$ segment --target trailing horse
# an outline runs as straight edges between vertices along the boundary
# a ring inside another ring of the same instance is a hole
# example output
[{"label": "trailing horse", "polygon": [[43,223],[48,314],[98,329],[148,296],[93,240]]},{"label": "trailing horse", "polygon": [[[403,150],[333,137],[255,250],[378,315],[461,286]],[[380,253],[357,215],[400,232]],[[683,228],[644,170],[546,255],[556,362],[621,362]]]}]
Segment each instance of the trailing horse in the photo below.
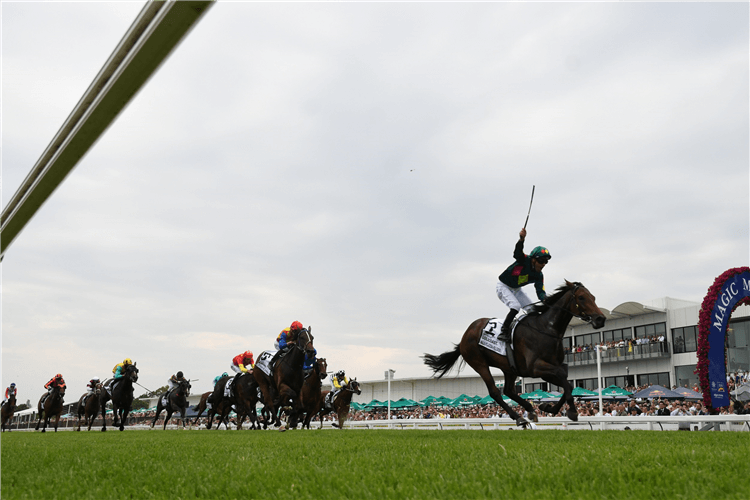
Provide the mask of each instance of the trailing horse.
[{"label": "trailing horse", "polygon": [[40,422],[45,421],[41,432],[46,432],[46,428],[49,423],[51,418],[55,417],[54,429],[56,433],[58,426],[60,417],[62,413],[66,387],[55,385],[50,393],[43,394],[38,404],[38,421],[34,430],[39,430]]},{"label": "trailing horse", "polygon": [[2,406],[2,410],[0,411],[1,417],[1,427],[3,432],[5,431],[6,425],[10,433],[11,429],[11,423],[13,418],[17,402],[15,393],[11,393],[8,398],[8,399]]},{"label": "trailing horse", "polygon": [[327,362],[325,358],[318,358],[313,367],[313,371],[304,381],[300,394],[300,403],[305,414],[302,428],[310,429],[310,422],[315,416],[320,408],[323,399],[322,390],[322,381],[327,377]]},{"label": "trailing horse", "polygon": [[344,429],[344,424],[347,419],[349,414],[351,401],[354,393],[361,394],[361,390],[356,378],[350,381],[335,397],[332,403],[332,408],[329,408],[324,405],[324,399],[330,391],[326,391],[322,393],[321,404],[321,408],[318,413],[320,417],[320,430],[323,426],[323,417],[329,413],[335,412],[338,419],[338,423],[334,422],[332,425],[340,429]]},{"label": "trailing horse", "polygon": [[90,431],[99,412],[99,399],[102,388],[102,383],[97,384],[94,392],[90,394],[83,394],[79,400],[77,411],[78,421],[77,431],[81,431],[81,424],[87,425],[87,430]]},{"label": "trailing horse", "polygon": [[[135,363],[131,365],[125,365],[123,377],[111,382],[110,386],[111,396],[108,390],[102,390],[99,397],[99,403],[101,408],[103,424],[102,431],[106,431],[106,403],[111,400],[113,411],[113,426],[117,428],[119,419],[119,428],[122,432],[134,398],[133,391],[133,385],[138,379],[138,370]],[[107,387],[106,381],[103,387]]]},{"label": "trailing horse", "polygon": [[[197,425],[199,419],[205,410],[207,417],[208,415],[207,429],[211,429],[214,417],[219,413],[216,406],[209,401],[209,397],[213,394],[213,390],[202,394],[202,395],[198,405],[196,405],[193,409],[198,411],[194,424]],[[221,420],[217,424],[217,428],[222,424]],[[228,428],[227,422],[224,422],[226,427]]]},{"label": "trailing horse", "polygon": [[181,380],[178,386],[158,398],[157,407],[151,427],[153,429],[162,411],[166,411],[166,417],[164,421],[163,430],[165,430],[168,422],[174,412],[178,411],[180,412],[182,424],[184,430],[186,424],[185,417],[187,406],[187,398],[189,395],[191,387],[189,380]]},{"label": "trailing horse", "polygon": [[[540,406],[540,410],[556,415],[565,402],[570,407],[566,415],[573,421],[577,421],[577,413],[572,394],[572,387],[568,380],[568,367],[565,363],[562,342],[566,329],[573,317],[577,317],[599,329],[604,326],[605,317],[597,305],[593,296],[580,282],[567,282],[542,304],[533,306],[530,312],[518,321],[512,341],[513,349],[504,356],[478,344],[489,318],[482,318],[474,321],[465,332],[460,343],[452,350],[439,355],[424,354],[423,359],[439,378],[446,374],[461,357],[478,373],[485,383],[491,396],[519,425],[525,428],[528,422],[503,401],[502,393],[523,407],[532,419],[536,420],[533,406],[526,400],[518,396],[515,391],[515,381],[517,377],[537,377],[563,388],[564,392],[560,400],[554,404],[546,403]],[[490,366],[500,368],[503,372],[505,379],[503,392],[498,389],[489,370]],[[507,354],[514,356],[515,363],[511,366]]]}]

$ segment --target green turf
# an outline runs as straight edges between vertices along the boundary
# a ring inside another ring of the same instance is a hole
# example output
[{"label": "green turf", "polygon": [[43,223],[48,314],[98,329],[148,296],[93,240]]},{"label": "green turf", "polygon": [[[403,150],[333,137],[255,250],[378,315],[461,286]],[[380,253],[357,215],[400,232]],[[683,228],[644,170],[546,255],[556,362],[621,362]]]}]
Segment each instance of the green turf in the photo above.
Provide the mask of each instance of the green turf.
[{"label": "green turf", "polygon": [[23,433],[4,433],[1,438],[2,498],[188,499],[305,498],[346,499],[562,498],[747,499],[750,495],[750,433],[722,432],[578,431],[541,431],[317,430],[284,432],[220,431],[162,431]]}]

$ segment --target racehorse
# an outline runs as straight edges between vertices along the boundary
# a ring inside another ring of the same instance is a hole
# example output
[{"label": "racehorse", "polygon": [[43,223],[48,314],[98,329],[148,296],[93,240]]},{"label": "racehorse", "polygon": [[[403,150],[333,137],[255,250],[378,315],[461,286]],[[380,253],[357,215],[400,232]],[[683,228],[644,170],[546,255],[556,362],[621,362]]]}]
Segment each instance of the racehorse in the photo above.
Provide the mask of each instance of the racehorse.
[{"label": "racehorse", "polygon": [[[563,387],[564,391],[559,401],[553,405],[545,402],[539,410],[556,415],[565,402],[570,406],[566,416],[574,422],[578,417],[572,394],[572,387],[568,380],[568,366],[564,362],[564,353],[562,342],[566,329],[573,317],[577,317],[599,329],[605,325],[605,316],[596,304],[594,296],[580,283],[567,281],[542,303],[534,305],[529,313],[519,320],[512,341],[515,366],[510,365],[508,358],[479,345],[482,332],[490,319],[486,318],[476,319],[465,332],[460,343],[452,350],[439,355],[424,354],[423,359],[439,378],[448,373],[461,356],[478,373],[485,383],[491,396],[519,426],[525,427],[530,423],[507,405],[502,398],[503,393],[523,407],[532,419],[536,420],[533,406],[526,400],[518,396],[515,391],[515,381],[517,377],[539,377],[550,383]],[[498,389],[489,370],[490,366],[499,368],[503,371],[505,384],[503,392]]]},{"label": "racehorse", "polygon": [[[134,398],[133,391],[133,383],[137,382],[138,378],[138,370],[135,363],[131,365],[125,365],[123,377],[111,382],[109,390],[102,390],[100,394],[99,401],[103,418],[103,423],[102,432],[106,431],[106,404],[111,398],[113,410],[113,426],[117,428],[119,419],[119,428],[122,432]],[[108,387],[105,381],[104,387]]]},{"label": "racehorse", "polygon": [[[237,415],[237,429],[241,431],[243,419],[248,416],[254,429],[256,425],[255,401],[257,401],[257,384],[252,374],[244,374],[238,378],[226,377],[219,380],[215,386],[214,390],[214,394],[211,399],[212,405],[216,410],[219,417],[218,429],[222,421],[228,422],[228,415],[233,407]],[[233,380],[231,389],[230,396],[225,396],[225,389],[230,380]]]},{"label": "racehorse", "polygon": [[327,377],[327,362],[325,358],[318,358],[313,367],[313,371],[304,381],[300,394],[300,403],[305,413],[305,417],[303,423],[302,428],[310,429],[310,421],[314,418],[321,406],[322,398],[322,381]]},{"label": "racehorse", "polygon": [[324,399],[330,391],[326,391],[322,393],[321,402],[321,408],[317,414],[320,416],[321,430],[323,426],[323,417],[334,410],[338,418],[338,425],[336,422],[332,423],[333,426],[343,430],[344,423],[348,418],[351,401],[354,393],[361,394],[361,390],[356,378],[349,381],[349,382],[335,397],[332,403],[333,408],[329,408],[324,405]]},{"label": "racehorse", "polygon": [[46,432],[46,428],[53,416],[55,417],[54,429],[56,433],[58,426],[60,417],[62,413],[66,386],[65,385],[59,386],[55,385],[50,393],[43,394],[38,404],[38,421],[34,430],[39,430],[40,423],[44,420],[44,424],[41,432]]},{"label": "racehorse", "polygon": [[166,426],[172,415],[176,411],[180,412],[183,429],[185,428],[185,415],[187,407],[187,398],[189,395],[191,387],[189,380],[183,380],[179,382],[178,386],[158,398],[157,406],[154,419],[151,425],[152,430],[162,411],[166,411],[166,417],[163,426],[163,430],[166,430]]},{"label": "racehorse", "polygon": [[78,418],[78,425],[75,431],[80,431],[82,422],[88,426],[87,430],[90,431],[96,418],[97,418],[99,410],[99,398],[102,388],[102,384],[100,383],[96,385],[94,393],[82,395],[79,401],[77,412]]},{"label": "racehorse", "polygon": [[2,405],[2,409],[0,410],[1,418],[1,426],[3,433],[7,425],[9,433],[11,430],[11,422],[14,415],[17,400],[16,399],[16,393],[10,393],[7,401]]},{"label": "racehorse", "polygon": [[[213,391],[210,391],[203,394],[202,395],[198,405],[193,408],[198,411],[195,421],[195,425],[197,425],[199,419],[205,410],[207,417],[208,415],[208,420],[206,428],[210,429],[212,425],[214,417],[219,413],[216,408],[216,406],[208,402],[209,397],[213,394]],[[220,426],[222,422],[220,420],[217,424],[217,426]],[[228,427],[228,423],[224,422],[227,427]]]},{"label": "racehorse", "polygon": [[[315,350],[313,344],[313,337],[311,333],[311,328],[307,327],[299,331],[294,338],[289,341],[289,349],[276,363],[273,368],[272,376],[269,377],[259,369],[254,370],[254,376],[261,390],[266,406],[263,411],[268,411],[274,421],[274,426],[279,427],[281,423],[278,410],[280,406],[285,405],[290,401],[292,402],[292,415],[300,414],[301,408],[299,402],[299,392],[304,381],[303,368],[304,360],[306,355],[310,357],[314,356]],[[290,425],[293,429],[296,425],[295,419],[290,419]]]}]

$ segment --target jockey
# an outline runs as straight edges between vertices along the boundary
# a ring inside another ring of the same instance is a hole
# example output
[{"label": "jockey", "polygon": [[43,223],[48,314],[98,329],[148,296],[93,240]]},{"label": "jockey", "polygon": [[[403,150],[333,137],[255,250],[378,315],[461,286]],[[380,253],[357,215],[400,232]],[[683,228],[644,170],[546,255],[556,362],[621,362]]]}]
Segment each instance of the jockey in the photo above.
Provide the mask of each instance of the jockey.
[{"label": "jockey", "polygon": [[313,369],[316,361],[317,351],[318,350],[314,349],[312,355],[309,355],[306,351],[303,363],[303,369],[304,377],[307,378]]},{"label": "jockey", "polygon": [[168,381],[168,392],[179,386],[180,383],[185,380],[184,375],[182,371],[178,371],[175,375],[172,375]]},{"label": "jockey", "polygon": [[91,395],[95,392],[96,388],[100,381],[98,377],[93,377],[88,383],[86,387],[87,393],[87,395]]},{"label": "jockey", "polygon": [[515,260],[499,277],[496,287],[497,296],[510,310],[502,326],[499,339],[510,342],[510,325],[520,309],[524,309],[532,304],[532,301],[520,288],[533,282],[537,296],[543,302],[546,298],[542,270],[551,258],[550,252],[546,248],[539,246],[535,247],[529,255],[524,254],[523,246],[526,235],[526,230],[522,229],[519,234],[520,238],[515,247],[513,256]]},{"label": "jockey", "polygon": [[5,392],[5,396],[2,402],[3,405],[9,400],[10,396],[18,394],[17,393],[16,384],[12,382],[8,388],[7,387]]},{"label": "jockey", "polygon": [[231,368],[236,374],[247,373],[253,369],[254,365],[254,359],[252,351],[248,350],[238,355],[233,358]]},{"label": "jockey", "polygon": [[294,321],[290,327],[286,328],[278,335],[276,340],[274,346],[277,351],[285,349],[288,345],[289,340],[288,340],[290,336],[296,339],[296,335],[304,328],[302,324],[298,321]]},{"label": "jockey", "polygon": [[57,373],[51,380],[46,383],[44,387],[48,390],[49,395],[52,391],[55,386],[56,387],[63,389],[67,386],[61,374]]},{"label": "jockey", "polygon": [[220,375],[215,377],[213,381],[213,385],[215,388],[216,383],[223,378],[229,376],[227,372],[224,372],[224,373]]},{"label": "jockey", "polygon": [[131,358],[126,358],[123,362],[118,364],[113,368],[114,379],[115,381],[125,376],[124,375],[125,367],[133,364]]},{"label": "jockey", "polygon": [[344,370],[340,370],[332,375],[331,376],[331,382],[332,388],[328,395],[326,399],[326,405],[332,408],[332,404],[337,394],[349,384],[349,380],[346,376]]}]

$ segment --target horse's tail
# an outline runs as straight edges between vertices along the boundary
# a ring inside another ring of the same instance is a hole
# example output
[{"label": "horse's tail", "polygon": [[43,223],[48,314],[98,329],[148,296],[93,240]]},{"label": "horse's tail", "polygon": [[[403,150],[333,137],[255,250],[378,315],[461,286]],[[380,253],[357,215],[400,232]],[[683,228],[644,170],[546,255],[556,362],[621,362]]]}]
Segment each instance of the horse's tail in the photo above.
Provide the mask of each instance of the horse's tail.
[{"label": "horse's tail", "polygon": [[[428,365],[433,371],[437,378],[441,378],[452,369],[461,356],[459,345],[455,343],[455,348],[452,350],[439,355],[433,355],[425,353],[422,357],[426,365]],[[460,370],[460,364],[459,366],[459,372]]]}]

